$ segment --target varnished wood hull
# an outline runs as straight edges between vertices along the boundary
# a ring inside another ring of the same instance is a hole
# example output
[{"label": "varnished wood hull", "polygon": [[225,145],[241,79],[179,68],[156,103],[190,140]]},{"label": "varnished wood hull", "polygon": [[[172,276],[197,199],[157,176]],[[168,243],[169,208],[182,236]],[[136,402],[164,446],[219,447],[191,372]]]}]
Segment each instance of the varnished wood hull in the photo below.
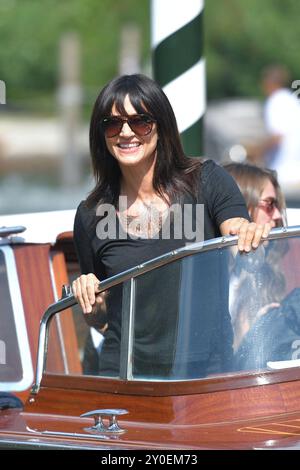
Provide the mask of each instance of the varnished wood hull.
[{"label": "varnished wood hull", "polygon": [[[242,449],[269,448],[300,448],[300,413],[299,409],[300,385],[299,380],[218,391],[206,391],[202,381],[195,381],[194,385],[196,393],[192,391],[192,384],[190,384],[190,393],[183,394],[184,384],[148,384],[144,382],[137,384],[122,384],[130,388],[130,393],[106,393],[105,387],[112,389],[114,381],[91,379],[86,379],[89,390],[76,389],[76,384],[83,383],[83,379],[69,378],[64,381],[61,376],[45,376],[43,387],[37,396],[32,395],[27,402],[23,413],[2,410],[0,440],[9,447],[13,442],[23,448],[34,445],[54,448],[65,447],[104,449]],[[119,435],[96,435],[85,430],[94,423],[91,419],[78,417],[83,413],[98,408],[126,408],[129,413],[124,419],[120,419],[119,423],[125,432]],[[104,392],[99,390],[103,381]],[[137,394],[143,389],[144,397]],[[123,386],[115,382],[117,389]]]}]

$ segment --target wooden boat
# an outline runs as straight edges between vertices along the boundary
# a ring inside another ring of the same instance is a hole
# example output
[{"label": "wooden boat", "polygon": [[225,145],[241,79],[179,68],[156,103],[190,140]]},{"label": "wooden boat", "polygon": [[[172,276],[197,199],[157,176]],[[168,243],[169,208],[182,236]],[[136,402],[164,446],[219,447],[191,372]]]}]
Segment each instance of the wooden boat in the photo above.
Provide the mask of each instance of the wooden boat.
[{"label": "wooden boat", "polygon": [[[121,333],[117,354],[117,368],[105,374],[105,332],[103,347],[99,353],[100,336],[94,327],[85,323],[70,289],[64,288],[63,297],[57,300],[62,284],[68,285],[78,272],[71,231],[63,232],[51,243],[34,243],[6,238],[0,246],[1,264],[1,295],[8,319],[12,326],[21,325],[14,338],[13,347],[17,344],[22,357],[17,367],[16,350],[13,359],[14,371],[20,379],[5,380],[3,353],[0,362],[1,390],[12,393],[25,401],[23,409],[14,402],[0,410],[0,448],[77,449],[181,449],[298,449],[300,430],[300,302],[300,227],[273,230],[266,242],[250,254],[236,254],[236,236],[190,245],[122,273],[101,283],[108,323],[111,305],[121,305]],[[0,339],[6,346],[7,362],[9,362],[7,342],[1,330]],[[22,327],[28,341],[20,341]],[[39,334],[38,323],[41,318]]]}]

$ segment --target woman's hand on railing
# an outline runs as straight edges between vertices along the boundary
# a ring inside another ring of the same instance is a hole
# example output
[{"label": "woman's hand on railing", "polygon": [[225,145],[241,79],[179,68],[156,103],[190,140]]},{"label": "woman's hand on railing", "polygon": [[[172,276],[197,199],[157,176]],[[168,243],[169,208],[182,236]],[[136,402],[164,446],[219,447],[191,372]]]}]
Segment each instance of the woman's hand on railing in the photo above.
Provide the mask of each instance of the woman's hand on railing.
[{"label": "woman's hand on railing", "polygon": [[238,235],[238,247],[239,251],[249,252],[252,248],[256,249],[261,241],[267,238],[272,227],[270,223],[266,223],[262,225],[250,222],[246,219],[240,217],[228,219],[221,223],[220,230],[222,235]]},{"label": "woman's hand on railing", "polygon": [[100,280],[92,273],[88,273],[90,274],[80,276],[72,282],[72,288],[74,296],[81,307],[84,314],[93,313],[93,306],[97,306],[101,305],[104,301],[103,295],[96,295],[99,294],[99,288]]}]

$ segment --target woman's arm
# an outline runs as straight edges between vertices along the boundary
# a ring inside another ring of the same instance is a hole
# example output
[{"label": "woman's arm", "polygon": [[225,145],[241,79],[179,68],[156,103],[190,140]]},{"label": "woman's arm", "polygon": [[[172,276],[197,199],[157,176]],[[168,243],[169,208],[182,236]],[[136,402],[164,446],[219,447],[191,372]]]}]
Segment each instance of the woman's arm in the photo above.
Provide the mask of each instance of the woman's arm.
[{"label": "woman's arm", "polygon": [[80,305],[82,309],[83,313],[92,313],[92,307],[102,303],[102,296],[96,299],[96,295],[99,291],[99,280],[94,273],[95,272],[94,259],[91,241],[87,233],[86,227],[84,226],[81,213],[83,209],[82,202],[77,210],[74,223],[74,243],[79,262],[80,268],[82,275],[73,281],[72,286],[73,294]]}]

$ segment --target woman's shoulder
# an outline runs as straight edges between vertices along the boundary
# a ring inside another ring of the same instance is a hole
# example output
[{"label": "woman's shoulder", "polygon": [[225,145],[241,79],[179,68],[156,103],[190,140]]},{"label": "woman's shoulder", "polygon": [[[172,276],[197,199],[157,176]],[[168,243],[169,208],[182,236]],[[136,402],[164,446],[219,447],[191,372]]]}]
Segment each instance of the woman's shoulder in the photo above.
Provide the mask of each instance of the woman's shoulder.
[{"label": "woman's shoulder", "polygon": [[82,200],[84,201],[81,201],[77,208],[75,216],[75,220],[74,225],[75,227],[79,225],[84,226],[87,230],[93,226],[95,222],[96,214],[96,207],[92,207],[88,204],[86,200]]},{"label": "woman's shoulder", "polygon": [[[231,201],[231,205],[236,205],[237,207],[244,206],[244,201],[236,183],[231,175],[217,162],[211,159],[207,159],[203,161],[200,173],[199,186],[200,193],[206,201],[219,201],[223,205],[229,201]],[[243,217],[247,218],[247,214],[246,207]]]},{"label": "woman's shoulder", "polygon": [[203,158],[202,161],[201,170],[200,175],[201,183],[205,185],[211,178],[215,178],[217,177],[219,178],[225,175],[226,177],[226,172],[223,167],[221,167],[218,163],[211,159],[207,158]]},{"label": "woman's shoulder", "polygon": [[76,211],[76,214],[80,215],[82,217],[87,217],[92,215],[93,213],[95,216],[96,208],[97,207],[92,206],[87,203],[87,200],[82,200],[79,204]]}]

